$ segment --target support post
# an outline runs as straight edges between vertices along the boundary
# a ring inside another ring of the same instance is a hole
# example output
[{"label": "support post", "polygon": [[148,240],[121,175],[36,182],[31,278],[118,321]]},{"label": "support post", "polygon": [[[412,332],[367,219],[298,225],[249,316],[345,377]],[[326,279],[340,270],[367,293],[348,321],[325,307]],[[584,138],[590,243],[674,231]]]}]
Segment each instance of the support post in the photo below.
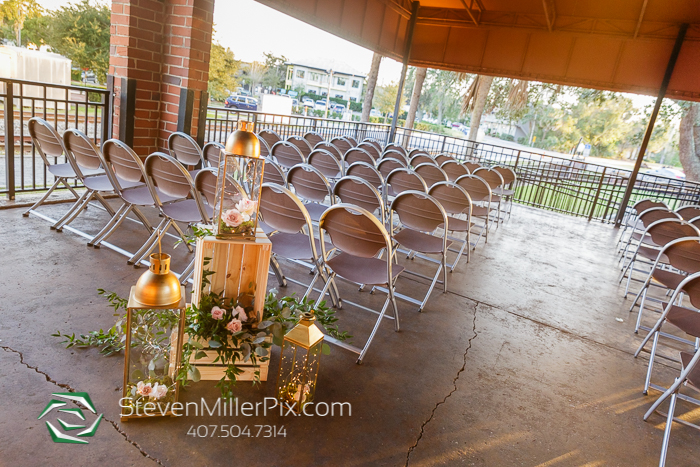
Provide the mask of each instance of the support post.
[{"label": "support post", "polygon": [[[14,132],[14,85],[12,81],[5,81],[6,93],[4,108],[5,128],[5,144],[6,184],[8,191],[8,200],[15,200],[15,171]],[[20,106],[22,105],[20,101]]]},{"label": "support post", "polygon": [[[199,113],[198,118],[197,131],[197,135],[196,139],[198,144],[203,148],[205,141],[206,128],[207,120],[207,114],[209,99],[209,93],[206,91],[200,91]],[[256,124],[257,123],[256,119],[257,115],[253,117]]]},{"label": "support post", "polygon": [[133,148],[134,136],[135,109],[136,103],[136,80],[132,78],[121,77],[120,99],[119,120],[119,139],[128,146]]},{"label": "support post", "polygon": [[102,120],[102,140],[100,146],[106,141],[111,138],[113,129],[114,96],[115,91],[114,84],[115,79],[113,75],[109,74],[108,73],[106,87],[108,93],[103,111]]},{"label": "support post", "polygon": [[182,87],[180,91],[177,122],[177,132],[183,132],[189,135],[191,131],[194,100],[194,90]]},{"label": "support post", "polygon": [[394,114],[391,125],[388,142],[394,142],[398,118],[400,110],[401,97],[402,95],[412,45],[413,35],[417,18],[418,10],[420,5],[419,1],[412,1],[412,12],[407,31],[406,45],[404,50],[402,70],[399,82],[397,96],[394,110]]},{"label": "support post", "polygon": [[688,28],[688,24],[684,22],[680,27],[666,70],[644,137],[641,145],[636,163],[628,181],[624,196],[619,208],[615,222],[615,227],[619,228],[622,222],[637,179],[638,174],[649,142],[652,134],[656,119],[658,115],[662,101],[665,95],[669,83]]}]

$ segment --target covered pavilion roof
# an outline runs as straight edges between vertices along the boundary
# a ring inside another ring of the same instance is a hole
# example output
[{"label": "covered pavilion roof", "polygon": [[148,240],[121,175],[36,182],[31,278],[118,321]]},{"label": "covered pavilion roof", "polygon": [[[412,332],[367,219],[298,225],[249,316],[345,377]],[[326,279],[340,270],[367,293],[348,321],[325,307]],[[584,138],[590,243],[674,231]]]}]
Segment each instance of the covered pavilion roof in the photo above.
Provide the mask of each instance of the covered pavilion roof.
[{"label": "covered pavilion roof", "polygon": [[[666,94],[670,98],[700,101],[700,5],[694,0],[422,0],[418,9],[409,61],[411,65],[601,89],[654,95],[658,93],[681,23],[690,24]],[[404,58],[412,5],[409,0],[258,0],[259,2],[359,45],[400,61]]]}]

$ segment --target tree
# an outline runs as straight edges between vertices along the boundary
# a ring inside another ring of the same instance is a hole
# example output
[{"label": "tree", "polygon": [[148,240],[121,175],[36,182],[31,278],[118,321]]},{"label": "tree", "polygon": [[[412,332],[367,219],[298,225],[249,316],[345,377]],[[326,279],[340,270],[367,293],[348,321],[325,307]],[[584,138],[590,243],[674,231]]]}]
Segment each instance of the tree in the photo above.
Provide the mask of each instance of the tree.
[{"label": "tree", "polygon": [[256,61],[255,61],[250,64],[247,70],[244,71],[244,75],[243,80],[248,83],[250,87],[251,93],[255,93],[255,89],[258,84],[263,82],[267,71],[267,69],[264,64]]},{"label": "tree", "polygon": [[[396,102],[398,90],[398,83],[393,82],[388,85],[377,87],[376,105],[377,109],[384,113],[384,123],[387,123],[387,120],[389,113],[393,112]],[[404,96],[402,96],[399,108],[403,106],[405,102]],[[398,118],[398,116],[394,116],[394,118]]]},{"label": "tree", "polygon": [[240,61],[236,60],[232,51],[228,48],[216,43],[212,43],[210,59],[208,91],[212,99],[219,101],[223,101],[229,96],[230,92],[234,91],[238,85],[238,83],[235,77],[240,67]]},{"label": "tree", "polygon": [[481,119],[483,114],[490,88],[494,78],[486,75],[477,75],[471,85],[468,91],[463,97],[462,111],[465,113],[471,109],[470,131],[467,139],[475,141],[478,134]]},{"label": "tree", "polygon": [[427,68],[416,68],[415,80],[411,97],[410,105],[406,120],[405,127],[411,129],[413,128],[415,117],[418,107],[422,91],[423,85],[427,72]]},{"label": "tree", "polygon": [[284,56],[276,56],[270,52],[264,53],[265,60],[264,64],[266,71],[262,81],[263,86],[275,89],[284,87],[286,80],[287,67],[285,63],[289,60]]},{"label": "tree", "polygon": [[373,104],[373,100],[382,56],[375,52],[373,55],[370,71],[367,80],[367,85],[365,91],[365,95],[362,109],[361,122],[368,122],[370,114]]},{"label": "tree", "polygon": [[83,0],[76,4],[70,4],[51,13],[49,33],[46,41],[54,51],[72,60],[73,64],[81,68],[92,70],[100,82],[105,82],[109,63],[110,35],[110,9],[106,5],[98,3],[93,5],[87,0]]},{"label": "tree", "polygon": [[14,41],[17,46],[22,46],[22,30],[27,20],[34,18],[41,17],[43,13],[43,8],[34,0],[5,0],[0,6],[0,21],[5,25],[11,27],[14,34]]},{"label": "tree", "polygon": [[685,111],[680,123],[679,134],[679,158],[686,175],[686,179],[700,182],[700,129],[698,121],[700,116],[700,104],[694,102],[684,105]]}]

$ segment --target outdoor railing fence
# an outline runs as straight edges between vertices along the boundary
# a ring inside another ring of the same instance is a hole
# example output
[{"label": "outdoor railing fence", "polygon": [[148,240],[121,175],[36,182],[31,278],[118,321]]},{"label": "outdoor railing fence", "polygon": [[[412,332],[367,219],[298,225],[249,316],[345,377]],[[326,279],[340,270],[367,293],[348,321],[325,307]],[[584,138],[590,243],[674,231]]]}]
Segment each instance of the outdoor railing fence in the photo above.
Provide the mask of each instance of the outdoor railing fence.
[{"label": "outdoor railing fence", "polygon": [[[518,177],[514,199],[517,203],[604,222],[613,222],[623,196],[631,171],[603,166],[509,147],[471,141],[461,138],[398,127],[395,142],[407,148],[421,148],[434,155],[444,153],[463,161],[472,160],[488,166],[503,165],[514,169]],[[77,128],[86,133],[98,146],[109,137],[111,108],[108,90],[23,81],[0,78],[0,141],[4,163],[0,165],[0,194],[7,194],[11,200],[15,192],[44,191],[53,182],[31,142],[26,125],[30,117],[39,116],[50,122],[61,133],[68,128]],[[255,122],[255,130],[272,129],[283,138],[312,131],[319,133],[326,141],[338,136],[351,136],[357,140],[372,138],[384,144],[388,141],[390,125],[354,122],[299,116],[275,115],[258,112],[209,107],[205,126],[205,141],[225,142],[228,135],[236,129],[239,120]],[[662,200],[672,208],[700,202],[700,183],[652,175],[640,174],[636,182],[630,203],[646,198]]]},{"label": "outdoor railing fence", "polygon": [[[109,101],[110,92],[104,89],[44,83],[4,78],[0,78],[0,154],[0,194],[6,194],[9,199],[14,199],[15,193],[47,190],[53,183],[53,179],[31,141],[26,125],[31,117],[39,117],[48,120],[61,135],[66,129],[76,128],[83,132],[98,146],[109,137],[110,128],[108,123],[111,112]],[[65,157],[55,158],[54,163],[64,163]]]}]

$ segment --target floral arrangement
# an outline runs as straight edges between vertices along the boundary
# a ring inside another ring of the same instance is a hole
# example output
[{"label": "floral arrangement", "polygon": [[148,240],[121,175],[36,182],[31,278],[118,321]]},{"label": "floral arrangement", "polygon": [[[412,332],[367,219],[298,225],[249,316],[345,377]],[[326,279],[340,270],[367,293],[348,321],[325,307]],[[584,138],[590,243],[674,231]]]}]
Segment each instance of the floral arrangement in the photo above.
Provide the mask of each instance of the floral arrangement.
[{"label": "floral arrangement", "polygon": [[150,402],[157,405],[157,410],[162,412],[171,407],[175,396],[177,382],[172,380],[170,377],[166,376],[162,378],[147,378],[136,382],[135,385],[131,380],[127,385],[127,389],[126,393],[129,397],[120,401],[123,407],[129,407],[133,409],[128,412],[139,414],[144,412],[144,405]]},{"label": "floral arrangement", "polygon": [[244,197],[233,208],[223,211],[219,224],[219,233],[229,234],[233,233],[243,235],[253,235],[255,224],[254,219],[257,214],[257,202]]}]

